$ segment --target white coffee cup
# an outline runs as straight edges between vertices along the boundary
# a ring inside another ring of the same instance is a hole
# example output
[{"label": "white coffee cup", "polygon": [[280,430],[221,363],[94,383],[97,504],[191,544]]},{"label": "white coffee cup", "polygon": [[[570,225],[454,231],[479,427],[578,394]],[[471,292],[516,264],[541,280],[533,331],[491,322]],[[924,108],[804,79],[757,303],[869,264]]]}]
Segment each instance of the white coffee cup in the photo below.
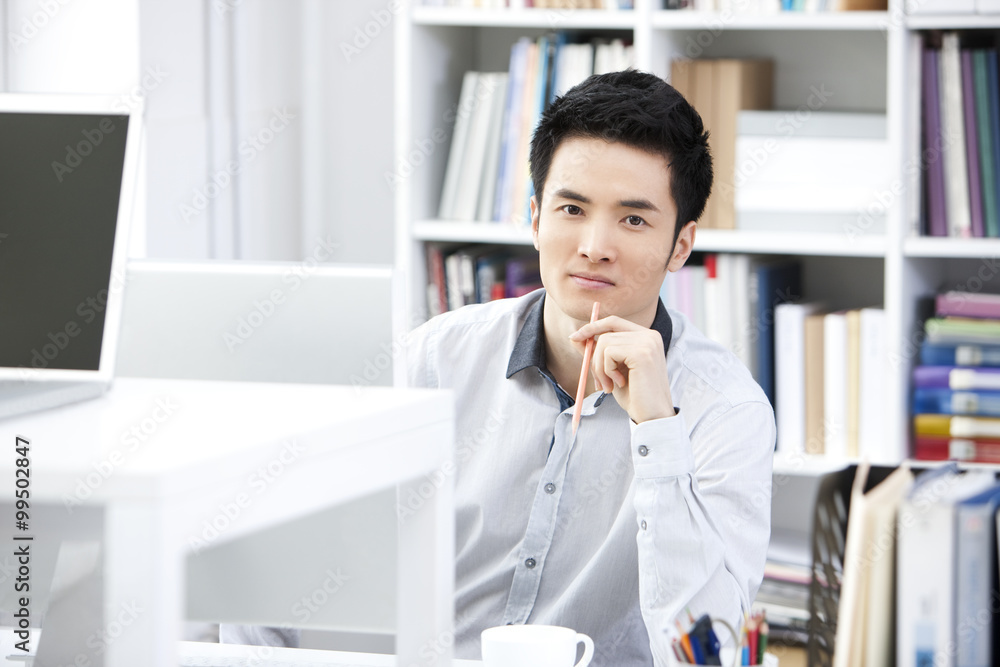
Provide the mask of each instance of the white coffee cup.
[{"label": "white coffee cup", "polygon": [[[524,624],[526,625],[508,625],[489,628],[481,632],[482,652],[484,667],[586,667],[593,657],[594,647],[592,639],[588,636],[568,628],[556,626]],[[575,663],[579,643],[584,643],[584,653],[580,661]]]}]

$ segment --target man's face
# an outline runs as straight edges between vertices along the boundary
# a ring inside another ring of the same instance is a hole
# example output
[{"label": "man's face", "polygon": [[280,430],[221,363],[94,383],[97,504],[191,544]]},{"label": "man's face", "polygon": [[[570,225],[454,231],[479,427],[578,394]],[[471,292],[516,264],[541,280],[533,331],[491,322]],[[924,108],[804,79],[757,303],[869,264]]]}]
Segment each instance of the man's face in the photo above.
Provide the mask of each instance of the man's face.
[{"label": "man's face", "polygon": [[539,252],[541,277],[549,298],[563,315],[581,322],[588,322],[594,301],[601,302],[601,317],[615,315],[649,327],[655,314],[659,290],[666,273],[680,269],[690,252],[694,237],[694,223],[685,226],[671,255],[676,209],[670,190],[668,166],[664,158],[618,143],[610,143],[598,138],[573,138],[562,141],[554,153],[539,209],[535,197],[531,202],[534,245]]}]

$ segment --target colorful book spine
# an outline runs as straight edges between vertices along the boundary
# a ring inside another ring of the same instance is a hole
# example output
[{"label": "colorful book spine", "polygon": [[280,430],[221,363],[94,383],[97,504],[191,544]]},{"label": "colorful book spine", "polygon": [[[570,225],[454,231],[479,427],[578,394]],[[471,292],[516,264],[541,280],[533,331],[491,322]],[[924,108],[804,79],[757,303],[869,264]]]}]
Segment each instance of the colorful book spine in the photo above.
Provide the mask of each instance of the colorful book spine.
[{"label": "colorful book spine", "polygon": [[1000,463],[1000,440],[996,439],[976,438],[953,438],[947,435],[922,435],[918,434],[915,439],[914,458],[918,460],[929,461],[936,461],[955,460],[976,463]]},{"label": "colorful book spine", "polygon": [[938,317],[947,316],[990,319],[1000,319],[1000,295],[980,293],[974,293],[955,291],[951,291],[936,295],[935,304],[935,310]]},{"label": "colorful book spine", "polygon": [[[1000,71],[998,67],[998,52],[994,47],[985,51],[987,74],[988,109],[991,132],[994,181],[993,188],[995,193],[1000,193],[1000,82],[998,78]],[[986,235],[990,237],[1000,237],[1000,221],[998,224],[986,229]],[[998,217],[1000,217],[1000,195],[998,195]]]},{"label": "colorful book spine", "polygon": [[914,368],[914,383],[916,388],[943,388],[955,390],[1000,390],[1000,368],[955,367],[951,366],[919,366]]},{"label": "colorful book spine", "polygon": [[914,417],[914,431],[918,435],[948,436],[954,438],[1000,438],[1000,418],[928,414],[919,414]]},{"label": "colorful book spine", "polygon": [[980,170],[980,160],[978,134],[978,126],[976,120],[976,102],[972,56],[972,52],[966,49],[961,51],[962,91],[966,147],[966,154],[969,186],[968,190],[970,213],[971,235],[975,237],[984,237],[984,227],[983,204]]},{"label": "colorful book spine", "polygon": [[989,97],[987,55],[986,51],[980,49],[973,52],[973,71],[976,113],[977,137],[979,145],[981,191],[983,198],[983,216],[984,236],[995,236],[1000,222],[1000,211],[997,199],[993,131],[990,116],[991,101]]},{"label": "colorful book spine", "polygon": [[[929,150],[935,150],[939,153],[942,146],[939,82],[938,70],[939,52],[926,45],[923,54],[923,94],[925,143]],[[945,194],[944,161],[940,158],[929,161],[926,178],[927,214],[927,233],[932,236],[947,236],[947,214]]]},{"label": "colorful book spine", "polygon": [[921,345],[921,363],[930,366],[977,366],[1000,367],[1000,345],[944,344],[937,344],[926,341]]},{"label": "colorful book spine", "polygon": [[1000,391],[972,391],[954,390],[937,387],[919,387],[914,390],[912,407],[915,414],[929,413],[934,414],[993,416],[1000,417]]}]

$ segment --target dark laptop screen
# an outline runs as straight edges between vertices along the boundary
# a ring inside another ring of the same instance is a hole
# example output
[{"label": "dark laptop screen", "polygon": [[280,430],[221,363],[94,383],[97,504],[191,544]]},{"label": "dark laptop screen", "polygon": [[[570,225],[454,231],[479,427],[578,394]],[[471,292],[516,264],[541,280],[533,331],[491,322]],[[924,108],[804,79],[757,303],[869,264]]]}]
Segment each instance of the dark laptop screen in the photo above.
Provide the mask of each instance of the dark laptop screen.
[{"label": "dark laptop screen", "polygon": [[0,111],[0,366],[87,370],[97,370],[99,365],[122,180],[128,117],[121,115],[50,113],[16,113]]}]

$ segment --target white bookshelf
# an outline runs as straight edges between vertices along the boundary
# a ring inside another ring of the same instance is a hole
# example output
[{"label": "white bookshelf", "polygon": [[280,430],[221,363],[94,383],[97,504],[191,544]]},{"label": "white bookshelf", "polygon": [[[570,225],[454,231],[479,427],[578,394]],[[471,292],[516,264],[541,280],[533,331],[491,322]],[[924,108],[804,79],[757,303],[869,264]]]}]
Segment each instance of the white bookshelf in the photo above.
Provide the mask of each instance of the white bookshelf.
[{"label": "white bookshelf", "polygon": [[[442,121],[448,108],[457,102],[465,70],[506,71],[510,45],[519,38],[561,29],[629,38],[634,44],[637,67],[668,78],[671,57],[771,57],[775,62],[775,109],[795,109],[804,103],[811,85],[826,85],[836,93],[827,109],[886,113],[894,164],[891,179],[908,189],[888,206],[885,233],[840,234],[780,233],[698,229],[695,250],[704,251],[802,256],[806,265],[806,298],[828,298],[832,295],[857,306],[881,302],[886,310],[888,350],[903,350],[914,341],[915,301],[941,287],[955,288],[987,258],[998,256],[1000,241],[918,238],[913,230],[920,203],[904,165],[919,152],[919,30],[935,28],[1000,28],[1000,16],[905,16],[903,0],[890,0],[888,12],[751,15],[665,11],[658,0],[636,0],[634,10],[483,10],[409,5],[396,21],[396,164],[403,164],[419,142],[440,127],[449,138],[429,154],[396,188],[396,262],[408,280],[406,322],[422,321],[426,299],[425,244],[429,242],[481,243],[528,247],[532,240],[528,228],[502,224],[435,220],[452,129]],[[887,379],[886,433],[892,447],[905,452],[909,441],[908,391],[915,355],[903,353]],[[821,460],[803,468],[822,470],[837,463]]]}]

